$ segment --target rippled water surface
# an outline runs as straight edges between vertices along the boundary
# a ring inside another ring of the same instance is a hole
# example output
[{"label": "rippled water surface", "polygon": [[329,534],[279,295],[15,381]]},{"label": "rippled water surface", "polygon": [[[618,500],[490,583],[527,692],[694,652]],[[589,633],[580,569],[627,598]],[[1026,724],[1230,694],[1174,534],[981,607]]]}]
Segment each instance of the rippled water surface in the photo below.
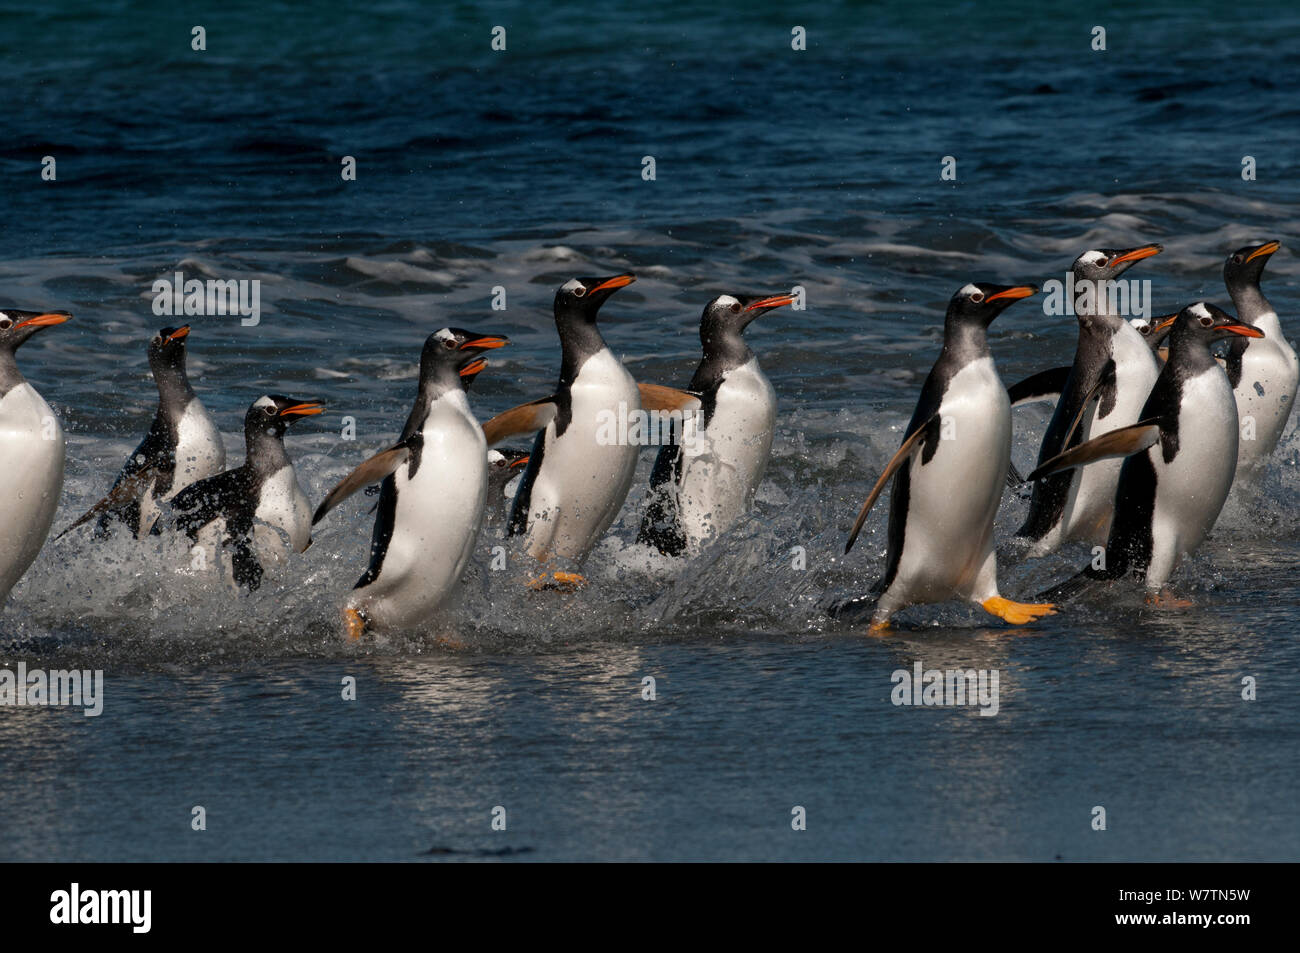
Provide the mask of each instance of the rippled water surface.
[{"label": "rippled water surface", "polygon": [[[652,457],[577,595],[527,594],[517,573],[488,570],[498,528],[485,532],[461,598],[434,629],[345,646],[336,607],[365,565],[369,504],[354,500],[319,527],[314,545],[247,598],[176,570],[187,556],[175,539],[93,544],[75,534],[45,549],[0,616],[0,664],[104,669],[105,713],[0,708],[0,859],[1028,859],[1295,859],[1300,852],[1297,746],[1300,442],[1291,428],[1258,487],[1233,495],[1210,541],[1177,577],[1195,607],[1159,613],[1125,598],[1086,603],[1030,629],[1011,629],[961,605],[910,609],[887,640],[827,623],[824,602],[868,586],[884,565],[885,507],[878,508],[849,558],[840,554],[857,506],[895,448],[938,349],[945,301],[964,282],[1058,279],[1082,249],[1160,241],[1166,252],[1129,272],[1150,280],[1157,313],[1204,297],[1227,304],[1219,273],[1225,253],[1256,238],[1281,238],[1264,287],[1289,330],[1300,307],[1294,223],[1300,213],[1300,14],[1171,2],[1052,15],[1034,4],[824,5],[795,16],[762,2],[737,13],[619,2],[565,15],[524,3],[444,10],[396,0],[371,6],[248,4],[192,15],[120,4],[62,4],[5,16],[6,124],[0,143],[0,305],[70,309],[77,318],[24,347],[20,363],[69,432],[60,527],[100,497],[148,424],[156,401],[143,350],[154,328],[151,283],[167,275],[261,280],[262,323],[193,317],[190,375],[240,461],[242,410],[265,391],[323,397],[332,413],[297,425],[287,443],[313,502],[362,457],[391,443],[408,411],[422,338],[447,323],[509,334],[471,395],[482,418],[551,391],[559,358],[549,301],[567,277],[634,270],[639,278],[601,312],[606,339],[640,379],[684,386],[698,358],[698,312],[713,294],[806,288],[808,310],[771,312],[747,333],[781,400],[773,458],[753,514],[699,558],[677,566],[632,547]],[[1007,381],[1071,359],[1075,324],[1027,301],[993,325],[994,358]],[[998,669],[1001,711],[893,707],[890,674],[919,660],[928,668]],[[1038,561],[1003,559],[1003,592],[1024,597],[1082,564],[1079,549]],[[1048,413],[1018,410],[1015,461],[1030,465]],[[1008,491],[997,527],[1009,537],[1028,504]],[[488,48],[496,23],[508,26],[507,53]],[[189,830],[193,805],[208,809],[208,832]],[[193,24],[206,26],[208,51],[189,49]],[[1089,49],[1093,25],[1107,26],[1108,50]],[[789,49],[794,24],[807,26],[808,50]],[[939,180],[942,157],[957,159],[957,182]],[[1107,807],[1109,830],[1090,830],[1094,806]],[[341,181],[341,157],[357,158],[357,181]],[[57,157],[57,181],[39,178],[44,155]],[[791,831],[792,807],[808,809],[807,831]],[[1241,700],[1242,677],[1256,677],[1258,701]],[[356,419],[356,441],[339,439],[342,416]],[[498,804],[509,817],[505,833],[488,826]],[[507,289],[508,310],[490,310],[496,286]],[[346,676],[357,679],[357,701],[339,697]],[[1241,180],[1245,155],[1256,158],[1258,179]]]}]

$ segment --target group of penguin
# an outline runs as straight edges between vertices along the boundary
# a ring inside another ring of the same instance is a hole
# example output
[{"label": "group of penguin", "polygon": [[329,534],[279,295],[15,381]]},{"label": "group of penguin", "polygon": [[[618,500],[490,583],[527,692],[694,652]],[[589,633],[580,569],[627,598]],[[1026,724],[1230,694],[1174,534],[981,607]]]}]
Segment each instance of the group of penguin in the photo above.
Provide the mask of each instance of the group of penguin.
[{"label": "group of penguin", "polygon": [[[220,434],[186,376],[187,327],[164,328],[149,342],[148,355],[160,398],[153,424],[104,498],[54,538],[91,522],[97,539],[122,528],[137,537],[176,531],[211,554],[237,588],[258,589],[267,567],[309,547],[314,525],[356,491],[378,492],[368,566],[342,607],[344,630],[354,640],[371,630],[415,628],[433,619],[459,584],[485,521],[494,515],[536,563],[532,588],[570,590],[584,584],[582,565],[620,511],[633,483],[640,444],[607,438],[610,414],[676,411],[674,438],[659,448],[638,541],[668,556],[693,555],[726,531],[749,509],[768,463],[776,420],[776,393],[742,335],[754,318],[796,301],[795,295],[717,295],[701,318],[702,359],[685,389],[637,382],[605,343],[596,321],[602,305],[634,275],[571,279],[557,290],[553,306],[562,362],[555,392],[479,423],[466,398],[490,351],[508,345],[506,336],[447,327],[430,334],[422,348],[416,401],[396,442],[356,466],[313,511],[282,442],[289,425],[325,411],[323,401],[271,394],[254,400],[245,416],[245,460],[228,470]],[[1181,557],[1196,548],[1214,524],[1236,474],[1250,474],[1268,458],[1284,429],[1300,378],[1300,365],[1259,285],[1263,266],[1280,245],[1269,241],[1233,252],[1223,272],[1237,317],[1203,301],[1149,322],[1112,314],[1105,293],[1078,311],[1079,337],[1074,362],[1005,388],[993,365],[986,329],[1007,306],[1038,292],[1034,285],[967,284],[948,303],[942,352],[927,379],[899,450],[881,473],[851,529],[847,554],[884,487],[892,481],[885,574],[869,594],[830,606],[831,615],[885,629],[893,612],[912,605],[965,598],[1014,625],[1035,621],[1098,581],[1138,576],[1156,601],[1173,601],[1164,586]],[[44,545],[55,515],[63,479],[65,444],[56,417],[18,370],[14,352],[35,333],[69,320],[68,312],[0,311],[0,465],[8,500],[0,509],[0,606]],[[1041,399],[1057,403],[1033,472],[1029,516],[1018,532],[1036,556],[1075,540],[1104,545],[1105,559],[1027,604],[999,594],[993,524],[1005,485],[1025,483],[1011,464],[1012,407]],[[1073,262],[1075,282],[1112,280],[1162,246],[1090,250]],[[531,451],[489,448],[519,434],[535,434]],[[1239,417],[1253,416],[1256,440],[1239,443]],[[1210,346],[1226,337],[1233,343],[1217,360]],[[520,475],[507,517],[503,492]]]}]

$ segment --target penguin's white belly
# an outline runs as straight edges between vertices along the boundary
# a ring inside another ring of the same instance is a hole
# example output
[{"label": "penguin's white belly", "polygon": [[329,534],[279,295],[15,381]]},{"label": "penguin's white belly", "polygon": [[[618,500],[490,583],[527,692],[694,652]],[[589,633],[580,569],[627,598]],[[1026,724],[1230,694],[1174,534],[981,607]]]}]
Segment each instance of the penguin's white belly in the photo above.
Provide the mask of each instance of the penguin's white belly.
[{"label": "penguin's white belly", "polygon": [[170,490],[159,496],[153,487],[141,497],[140,530],[141,535],[148,533],[162,513],[160,503],[168,501],[183,489],[198,481],[223,472],[225,468],[225,453],[219,432],[199,400],[194,397],[187,406],[178,425],[174,472]]},{"label": "penguin's white belly", "polygon": [[1242,356],[1242,375],[1234,392],[1241,429],[1239,467],[1248,469],[1259,466],[1270,456],[1284,432],[1300,382],[1300,363],[1293,348],[1282,336],[1279,328],[1278,335],[1252,340]]},{"label": "penguin's white belly", "polygon": [[706,430],[684,444],[682,450],[682,473],[678,501],[678,526],[693,548],[724,532],[749,509],[769,460],[775,422],[776,399],[774,389],[754,358],[729,374],[717,390],[714,412]]},{"label": "penguin's white belly", "polygon": [[[349,604],[362,609],[373,624],[404,629],[426,622],[459,582],[473,551],[483,520],[488,482],[485,441],[481,428],[470,414],[462,393],[442,397],[425,422],[420,464],[412,476],[409,463],[400,466],[393,476],[397,496],[392,531],[376,580],[354,592]],[[454,402],[457,396],[464,408],[438,406]]]},{"label": "penguin's white belly", "polygon": [[37,556],[46,539],[57,508],[64,476],[65,439],[62,429],[49,406],[30,384],[23,382],[12,388],[0,401],[0,484],[5,498],[0,508],[0,605]]},{"label": "penguin's white belly", "polygon": [[535,558],[543,561],[550,555],[581,562],[616,518],[630,488],[634,475],[639,447],[626,437],[633,432],[631,422],[620,425],[619,419],[641,410],[636,382],[608,349],[586,360],[571,388],[571,419],[564,433],[557,436],[557,423],[553,420],[544,431],[543,456],[531,486],[526,538],[527,551]]},{"label": "penguin's white belly", "polygon": [[1179,451],[1171,462],[1165,463],[1161,443],[1146,451],[1156,473],[1156,489],[1152,525],[1152,555],[1146,581],[1148,588],[1162,587],[1183,556],[1194,551],[1208,534],[1222,510],[1233,481],[1239,442],[1236,406],[1225,374],[1218,365],[1185,382],[1179,416]]},{"label": "penguin's white belly", "polygon": [[993,560],[993,527],[1010,459],[1011,435],[1010,408],[1006,392],[990,358],[982,358],[964,367],[950,382],[940,407],[940,441],[929,462],[923,464],[924,446],[918,448],[909,461],[909,489],[903,547],[895,577],[881,601],[881,608],[890,610],[909,604],[945,601],[956,596],[982,601],[997,594]]},{"label": "penguin's white belly", "polygon": [[293,465],[285,465],[263,483],[257,508],[254,513],[254,550],[263,565],[284,560],[288,556],[287,546],[295,552],[304,552],[310,540],[312,510],[310,504],[298,483]]},{"label": "penguin's white belly", "polygon": [[[1142,410],[1159,375],[1159,368],[1146,343],[1134,329],[1126,324],[1115,335],[1113,354],[1116,365],[1116,402],[1107,417],[1101,418],[1101,400],[1081,420],[1081,442],[1101,436],[1114,430],[1138,422]],[[1098,545],[1106,544],[1114,510],[1114,504],[1123,459],[1099,461],[1077,469],[1065,509],[1065,539],[1085,541]],[[1129,334],[1137,340],[1124,340]]]}]

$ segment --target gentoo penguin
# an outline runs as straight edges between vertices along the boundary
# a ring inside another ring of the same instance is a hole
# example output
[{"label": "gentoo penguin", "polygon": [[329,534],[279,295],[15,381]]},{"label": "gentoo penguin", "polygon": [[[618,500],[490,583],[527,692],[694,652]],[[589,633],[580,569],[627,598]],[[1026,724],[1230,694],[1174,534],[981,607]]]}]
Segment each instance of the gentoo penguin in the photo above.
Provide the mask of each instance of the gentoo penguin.
[{"label": "gentoo penguin", "polygon": [[[1088,439],[1136,422],[1141,408],[1159,373],[1158,362],[1141,334],[1114,311],[1106,282],[1115,280],[1138,261],[1159,253],[1163,246],[1155,244],[1124,250],[1105,249],[1085,251],[1073,264],[1074,283],[1083,306],[1076,306],[1079,329],[1074,365],[1042,373],[1010,389],[1013,403],[1020,403],[1025,390],[1038,392],[1029,399],[1060,391],[1055,411],[1040,446],[1039,464]],[[1071,540],[1104,543],[1111,521],[1119,461],[1108,461],[1087,469],[1063,471],[1033,485],[1029,514],[1016,535],[1031,541],[1030,555],[1042,555]],[[1040,383],[1050,375],[1055,384],[1045,387]]]},{"label": "gentoo penguin", "polygon": [[487,455],[489,482],[487,496],[487,522],[493,525],[502,525],[507,517],[506,500],[506,491],[511,481],[522,475],[529,459],[529,451],[520,449],[502,448],[488,450]]},{"label": "gentoo penguin", "polygon": [[703,357],[686,389],[700,398],[702,410],[696,419],[681,422],[678,441],[661,447],[650,480],[650,501],[637,541],[655,546],[662,554],[674,556],[699,549],[704,543],[726,531],[749,507],[768,463],[775,424],[776,404],[775,391],[741,334],[752,321],[769,310],[793,303],[797,297],[790,294],[762,297],[721,294],[704,308],[700,328]]},{"label": "gentoo penguin", "polygon": [[1271,241],[1239,249],[1225,260],[1224,280],[1239,319],[1264,331],[1264,339],[1234,336],[1226,356],[1226,368],[1236,401],[1242,428],[1242,437],[1238,459],[1238,475],[1253,474],[1268,460],[1285,429],[1300,382],[1300,363],[1294,350],[1285,338],[1277,314],[1260,289],[1261,274],[1270,256],[1280,248],[1280,242]]},{"label": "gentoo penguin", "polygon": [[[575,278],[562,285],[555,295],[553,311],[562,351],[562,364],[555,394],[510,410],[484,425],[489,445],[512,433],[538,431],[520,487],[514,497],[507,535],[523,537],[527,552],[544,565],[557,557],[579,567],[617,515],[629,491],[635,473],[638,445],[624,436],[631,431],[630,419],[643,409],[637,382],[606,345],[596,323],[600,307],[613,293],[636,280],[632,273],[600,278]],[[575,572],[553,571],[549,577],[561,585],[581,584],[584,580]],[[535,586],[551,585],[545,573],[532,581]]]},{"label": "gentoo penguin", "polygon": [[1031,480],[1105,459],[1123,459],[1112,525],[1105,546],[1103,565],[1094,563],[1077,576],[1043,593],[1043,598],[1068,599],[1097,581],[1112,580],[1131,574],[1145,581],[1149,600],[1163,604],[1171,601],[1162,590],[1182,557],[1196,549],[1213,526],[1225,502],[1233,480],[1239,443],[1237,407],[1226,374],[1211,354],[1210,343],[1236,335],[1260,340],[1263,331],[1237,320],[1212,304],[1201,302],[1187,307],[1171,323],[1169,357],[1135,424],[1114,430],[1061,454],[1029,475]]},{"label": "gentoo penguin", "polygon": [[1009,305],[1038,291],[1034,285],[1009,286],[981,283],[964,285],[952,298],[947,309],[942,353],[926,380],[900,449],[883,471],[859,513],[844,550],[847,554],[886,483],[893,476],[886,574],[872,593],[831,609],[832,615],[847,619],[871,612],[873,631],[885,628],[892,613],[907,606],[959,598],[976,602],[988,612],[1014,624],[1025,624],[1055,611],[1051,604],[1020,604],[999,596],[993,530],[1010,457],[1011,419],[1008,394],[995,369],[987,338],[987,327]]},{"label": "gentoo penguin", "polygon": [[62,428],[47,403],[26,380],[17,366],[15,351],[41,329],[66,322],[72,316],[66,312],[42,312],[8,309],[0,311],[0,485],[6,498],[0,508],[0,607],[38,554],[48,534],[59,500],[64,474],[65,440]]},{"label": "gentoo penguin", "polygon": [[106,536],[113,519],[126,523],[134,536],[156,532],[161,503],[170,500],[176,493],[195,482],[221,472],[225,467],[225,452],[219,432],[189,382],[186,370],[186,340],[191,327],[163,328],[151,340],[147,352],[160,400],[149,432],[128,459],[107,496],[60,533],[59,537],[98,516],[96,536]]},{"label": "gentoo penguin", "polygon": [[323,413],[325,408],[322,402],[269,394],[254,401],[245,415],[246,458],[243,465],[199,481],[178,492],[171,501],[175,527],[200,544],[229,548],[235,584],[253,591],[259,588],[264,574],[263,562],[278,561],[285,556],[285,540],[294,551],[301,553],[310,545],[311,509],[282,441],[288,426],[302,418]]},{"label": "gentoo penguin", "polygon": [[312,516],[313,525],[356,490],[381,479],[382,485],[371,545],[369,567],[356,584],[343,610],[348,637],[358,640],[368,628],[410,628],[426,622],[459,581],[473,551],[484,516],[489,479],[485,436],[468,403],[464,382],[483,368],[482,352],[509,344],[507,337],[445,327],[430,335],[423,346],[417,397],[398,442],[360,464],[331,491]]}]

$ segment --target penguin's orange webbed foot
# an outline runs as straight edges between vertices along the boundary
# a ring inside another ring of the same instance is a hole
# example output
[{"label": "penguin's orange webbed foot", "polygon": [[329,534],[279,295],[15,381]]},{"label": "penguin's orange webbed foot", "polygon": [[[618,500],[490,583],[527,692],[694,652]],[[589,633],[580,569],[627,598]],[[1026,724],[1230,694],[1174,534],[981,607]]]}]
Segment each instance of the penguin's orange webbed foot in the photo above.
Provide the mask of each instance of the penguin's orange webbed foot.
[{"label": "penguin's orange webbed foot", "polygon": [[890,629],[890,621],[887,619],[878,621],[874,620],[868,625],[867,634],[870,637],[882,638],[888,636]]},{"label": "penguin's orange webbed foot", "polygon": [[349,642],[359,641],[365,633],[367,628],[367,621],[360,611],[354,608],[348,607],[343,610],[344,625],[347,636]]},{"label": "penguin's orange webbed foot", "polygon": [[1045,603],[1040,604],[1018,603],[996,595],[980,604],[984,610],[1014,625],[1021,625],[1036,621],[1057,611],[1055,604]]},{"label": "penguin's orange webbed foot", "polygon": [[528,581],[528,587],[534,591],[544,591],[553,590],[565,592],[573,592],[585,585],[586,581],[585,577],[577,573],[556,571],[551,573],[545,573]]},{"label": "penguin's orange webbed foot", "polygon": [[1191,600],[1174,595],[1169,589],[1162,589],[1154,592],[1148,592],[1146,596],[1147,605],[1162,609],[1180,609],[1193,607],[1195,603]]}]

